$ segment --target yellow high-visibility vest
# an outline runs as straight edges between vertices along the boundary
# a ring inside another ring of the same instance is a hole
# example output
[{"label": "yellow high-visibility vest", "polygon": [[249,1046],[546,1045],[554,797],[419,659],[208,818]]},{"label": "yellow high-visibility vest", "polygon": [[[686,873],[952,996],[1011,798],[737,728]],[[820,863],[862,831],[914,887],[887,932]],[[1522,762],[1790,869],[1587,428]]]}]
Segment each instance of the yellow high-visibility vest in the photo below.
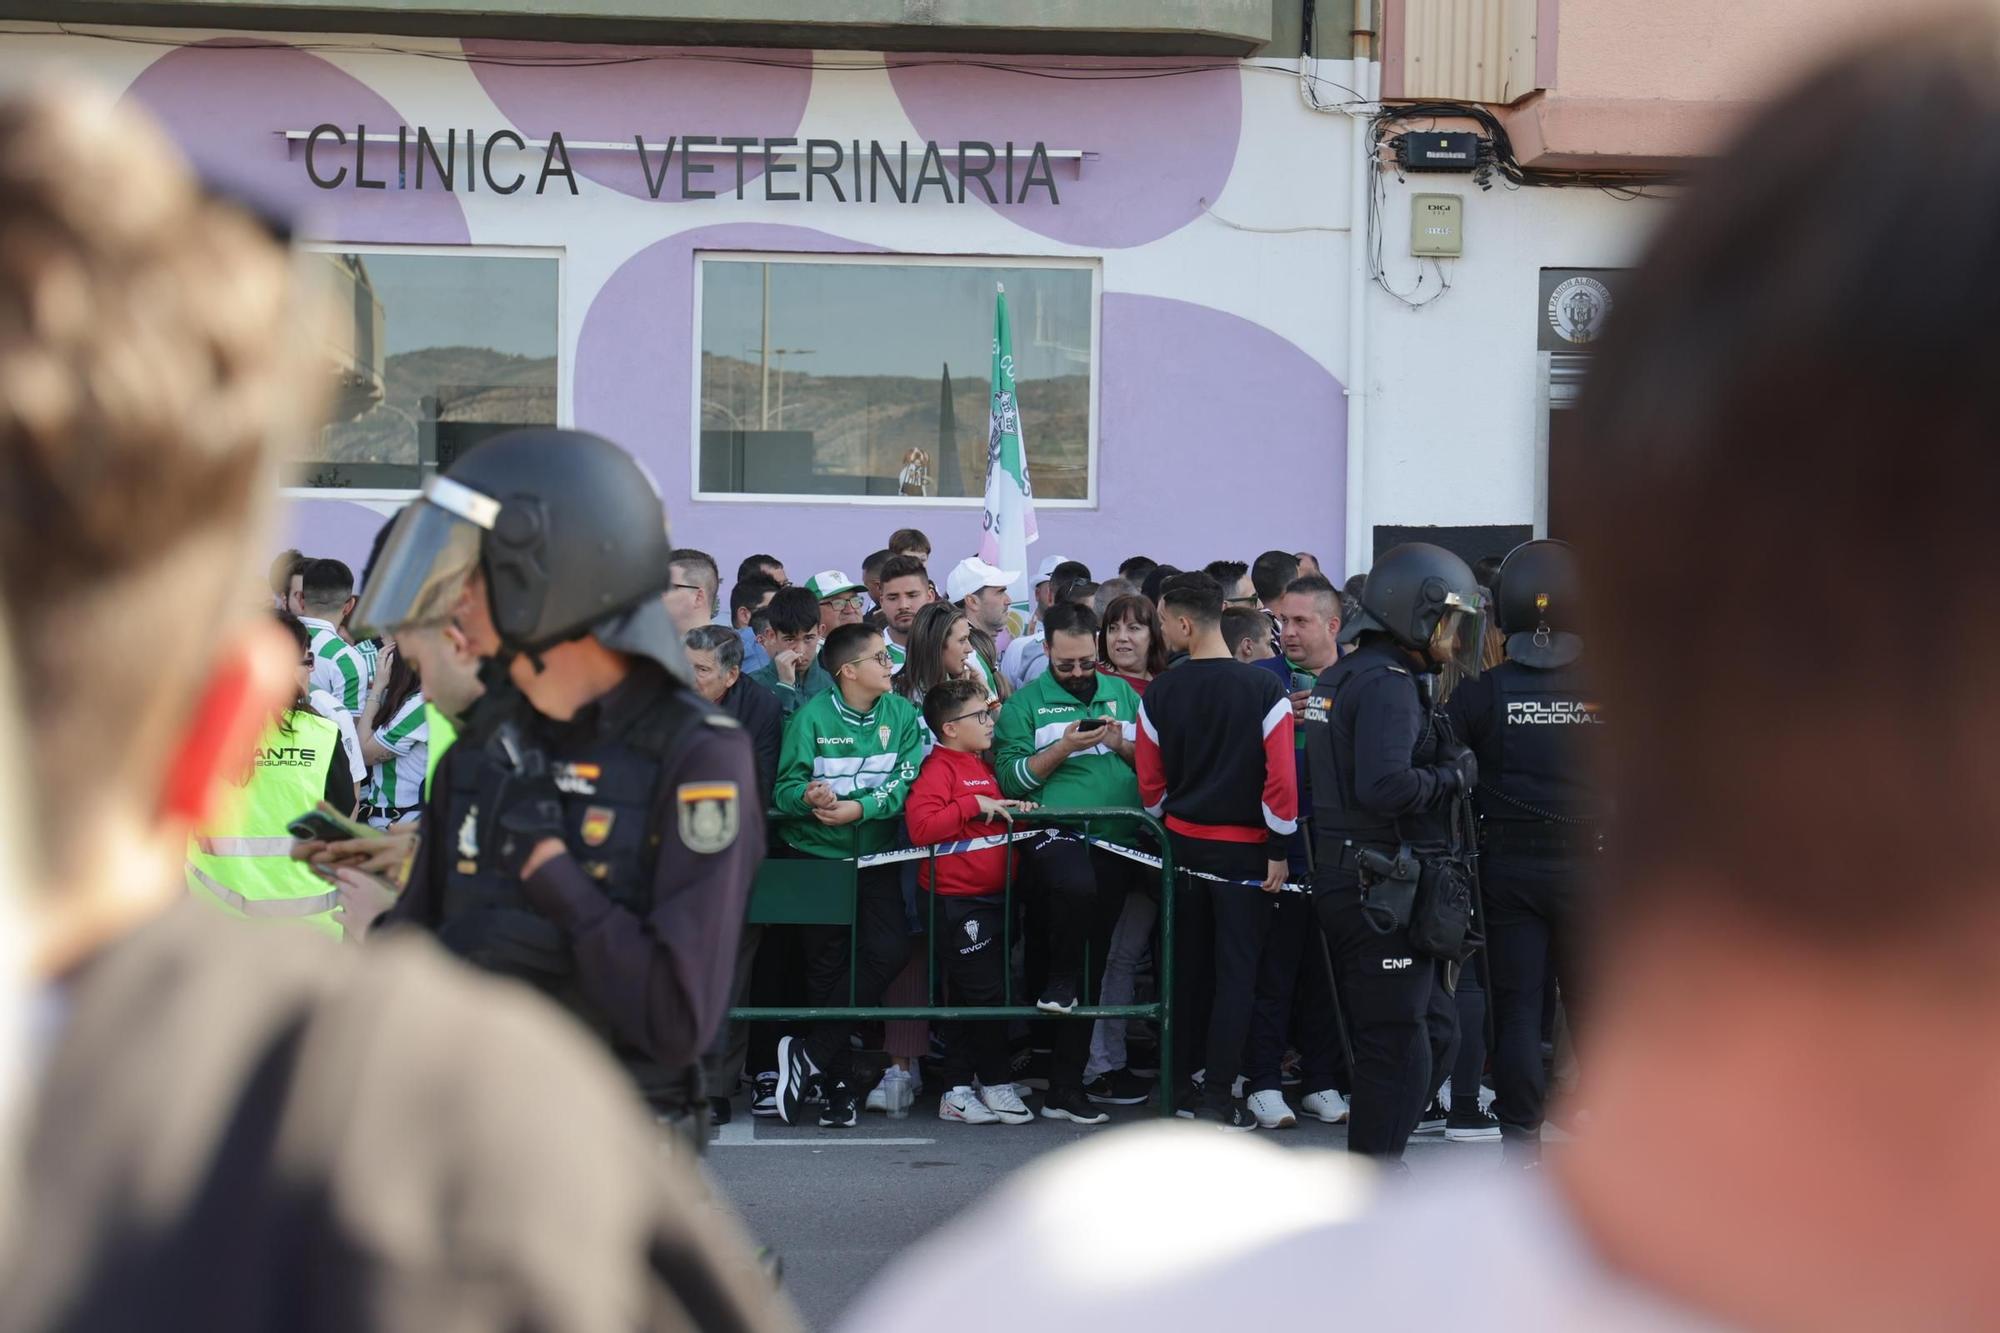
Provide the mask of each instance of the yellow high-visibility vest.
[{"label": "yellow high-visibility vest", "polygon": [[434,777],[441,760],[457,739],[457,730],[451,718],[426,700],[424,707],[427,720],[427,765],[423,795],[426,802],[430,799]]},{"label": "yellow high-visibility vest", "polygon": [[250,781],[229,791],[210,824],[190,840],[186,866],[189,891],[245,918],[301,920],[339,939],[343,931],[330,917],[337,904],[335,891],[306,865],[289,859],[293,841],[286,825],[324,800],[327,775],[333,762],[346,763],[337,726],[308,710],[290,712],[285,725],[274,724],[260,740]]}]

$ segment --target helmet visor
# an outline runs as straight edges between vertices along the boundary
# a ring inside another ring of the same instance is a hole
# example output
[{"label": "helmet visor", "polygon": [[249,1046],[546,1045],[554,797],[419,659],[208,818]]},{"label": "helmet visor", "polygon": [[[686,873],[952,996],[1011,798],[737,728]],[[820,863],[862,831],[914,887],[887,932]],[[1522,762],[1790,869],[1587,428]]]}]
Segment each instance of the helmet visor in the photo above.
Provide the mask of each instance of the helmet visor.
[{"label": "helmet visor", "polygon": [[1484,658],[1486,607],[1484,598],[1477,594],[1453,594],[1447,596],[1445,609],[1432,633],[1428,648],[1431,659],[1440,665],[1455,669],[1466,680],[1480,674]]},{"label": "helmet visor", "polygon": [[432,477],[422,498],[406,507],[398,518],[351,620],[357,635],[393,634],[409,627],[446,624],[452,617],[467,578],[478,567],[483,536],[498,516],[498,502],[446,478]]}]

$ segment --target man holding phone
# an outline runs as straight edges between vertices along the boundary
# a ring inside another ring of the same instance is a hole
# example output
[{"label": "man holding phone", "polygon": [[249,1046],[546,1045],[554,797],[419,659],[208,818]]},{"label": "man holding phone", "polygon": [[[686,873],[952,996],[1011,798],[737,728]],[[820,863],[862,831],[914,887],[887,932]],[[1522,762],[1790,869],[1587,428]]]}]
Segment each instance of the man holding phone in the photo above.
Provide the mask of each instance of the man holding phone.
[{"label": "man holding phone", "polygon": [[[1097,672],[1097,619],[1091,607],[1058,601],[1045,612],[1044,626],[1049,668],[1012,695],[1002,709],[995,740],[996,770],[1006,796],[1032,800],[1045,809],[1136,808],[1139,794],[1133,763],[1139,696],[1125,680]],[[1126,894],[1135,885],[1135,863],[1089,845],[1081,829],[1050,829],[1029,844],[1025,858],[1032,892],[1043,898],[1047,928],[1047,978],[1040,988],[1039,1009],[1063,1014],[1073,1010],[1087,987],[1094,999],[1100,995],[1102,969]],[[1094,1125],[1109,1118],[1084,1095],[1084,1075],[1093,1025],[1075,1022],[1058,1024],[1043,1116]],[[1097,976],[1085,977],[1086,957]]]}]

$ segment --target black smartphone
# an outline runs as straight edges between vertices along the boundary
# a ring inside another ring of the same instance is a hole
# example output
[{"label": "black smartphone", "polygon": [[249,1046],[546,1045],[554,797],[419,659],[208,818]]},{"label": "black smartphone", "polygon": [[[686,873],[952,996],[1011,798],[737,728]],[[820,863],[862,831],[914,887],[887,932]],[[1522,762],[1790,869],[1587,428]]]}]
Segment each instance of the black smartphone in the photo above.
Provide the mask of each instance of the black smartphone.
[{"label": "black smartphone", "polygon": [[1100,716],[1081,720],[1078,725],[1079,732],[1100,731],[1112,725],[1112,719]]},{"label": "black smartphone", "polygon": [[293,837],[303,841],[318,841],[337,842],[369,837],[381,836],[381,831],[323,809],[313,809],[297,817],[287,825],[287,830]]}]

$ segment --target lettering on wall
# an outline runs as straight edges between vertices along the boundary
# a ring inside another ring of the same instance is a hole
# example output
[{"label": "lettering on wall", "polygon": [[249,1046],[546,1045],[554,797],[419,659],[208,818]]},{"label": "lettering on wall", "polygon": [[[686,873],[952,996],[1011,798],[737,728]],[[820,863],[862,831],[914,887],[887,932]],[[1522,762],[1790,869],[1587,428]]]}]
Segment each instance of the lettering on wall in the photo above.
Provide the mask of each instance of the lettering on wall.
[{"label": "lettering on wall", "polygon": [[[937,201],[962,204],[975,197],[995,205],[1061,202],[1046,144],[962,140],[955,143],[676,135],[652,140],[635,133],[632,141],[649,193],[656,200],[672,179],[683,199],[744,198],[754,182],[747,169],[762,175],[762,197],[769,202],[914,203]],[[471,130],[397,126],[392,143],[384,131],[322,123],[306,134],[302,165],[313,186],[326,190],[425,190],[512,195],[532,184],[534,195],[581,193],[565,136],[558,130],[533,146],[511,129],[482,136]],[[575,150],[602,151],[601,144]],[[508,153],[497,164],[496,148]]]}]

